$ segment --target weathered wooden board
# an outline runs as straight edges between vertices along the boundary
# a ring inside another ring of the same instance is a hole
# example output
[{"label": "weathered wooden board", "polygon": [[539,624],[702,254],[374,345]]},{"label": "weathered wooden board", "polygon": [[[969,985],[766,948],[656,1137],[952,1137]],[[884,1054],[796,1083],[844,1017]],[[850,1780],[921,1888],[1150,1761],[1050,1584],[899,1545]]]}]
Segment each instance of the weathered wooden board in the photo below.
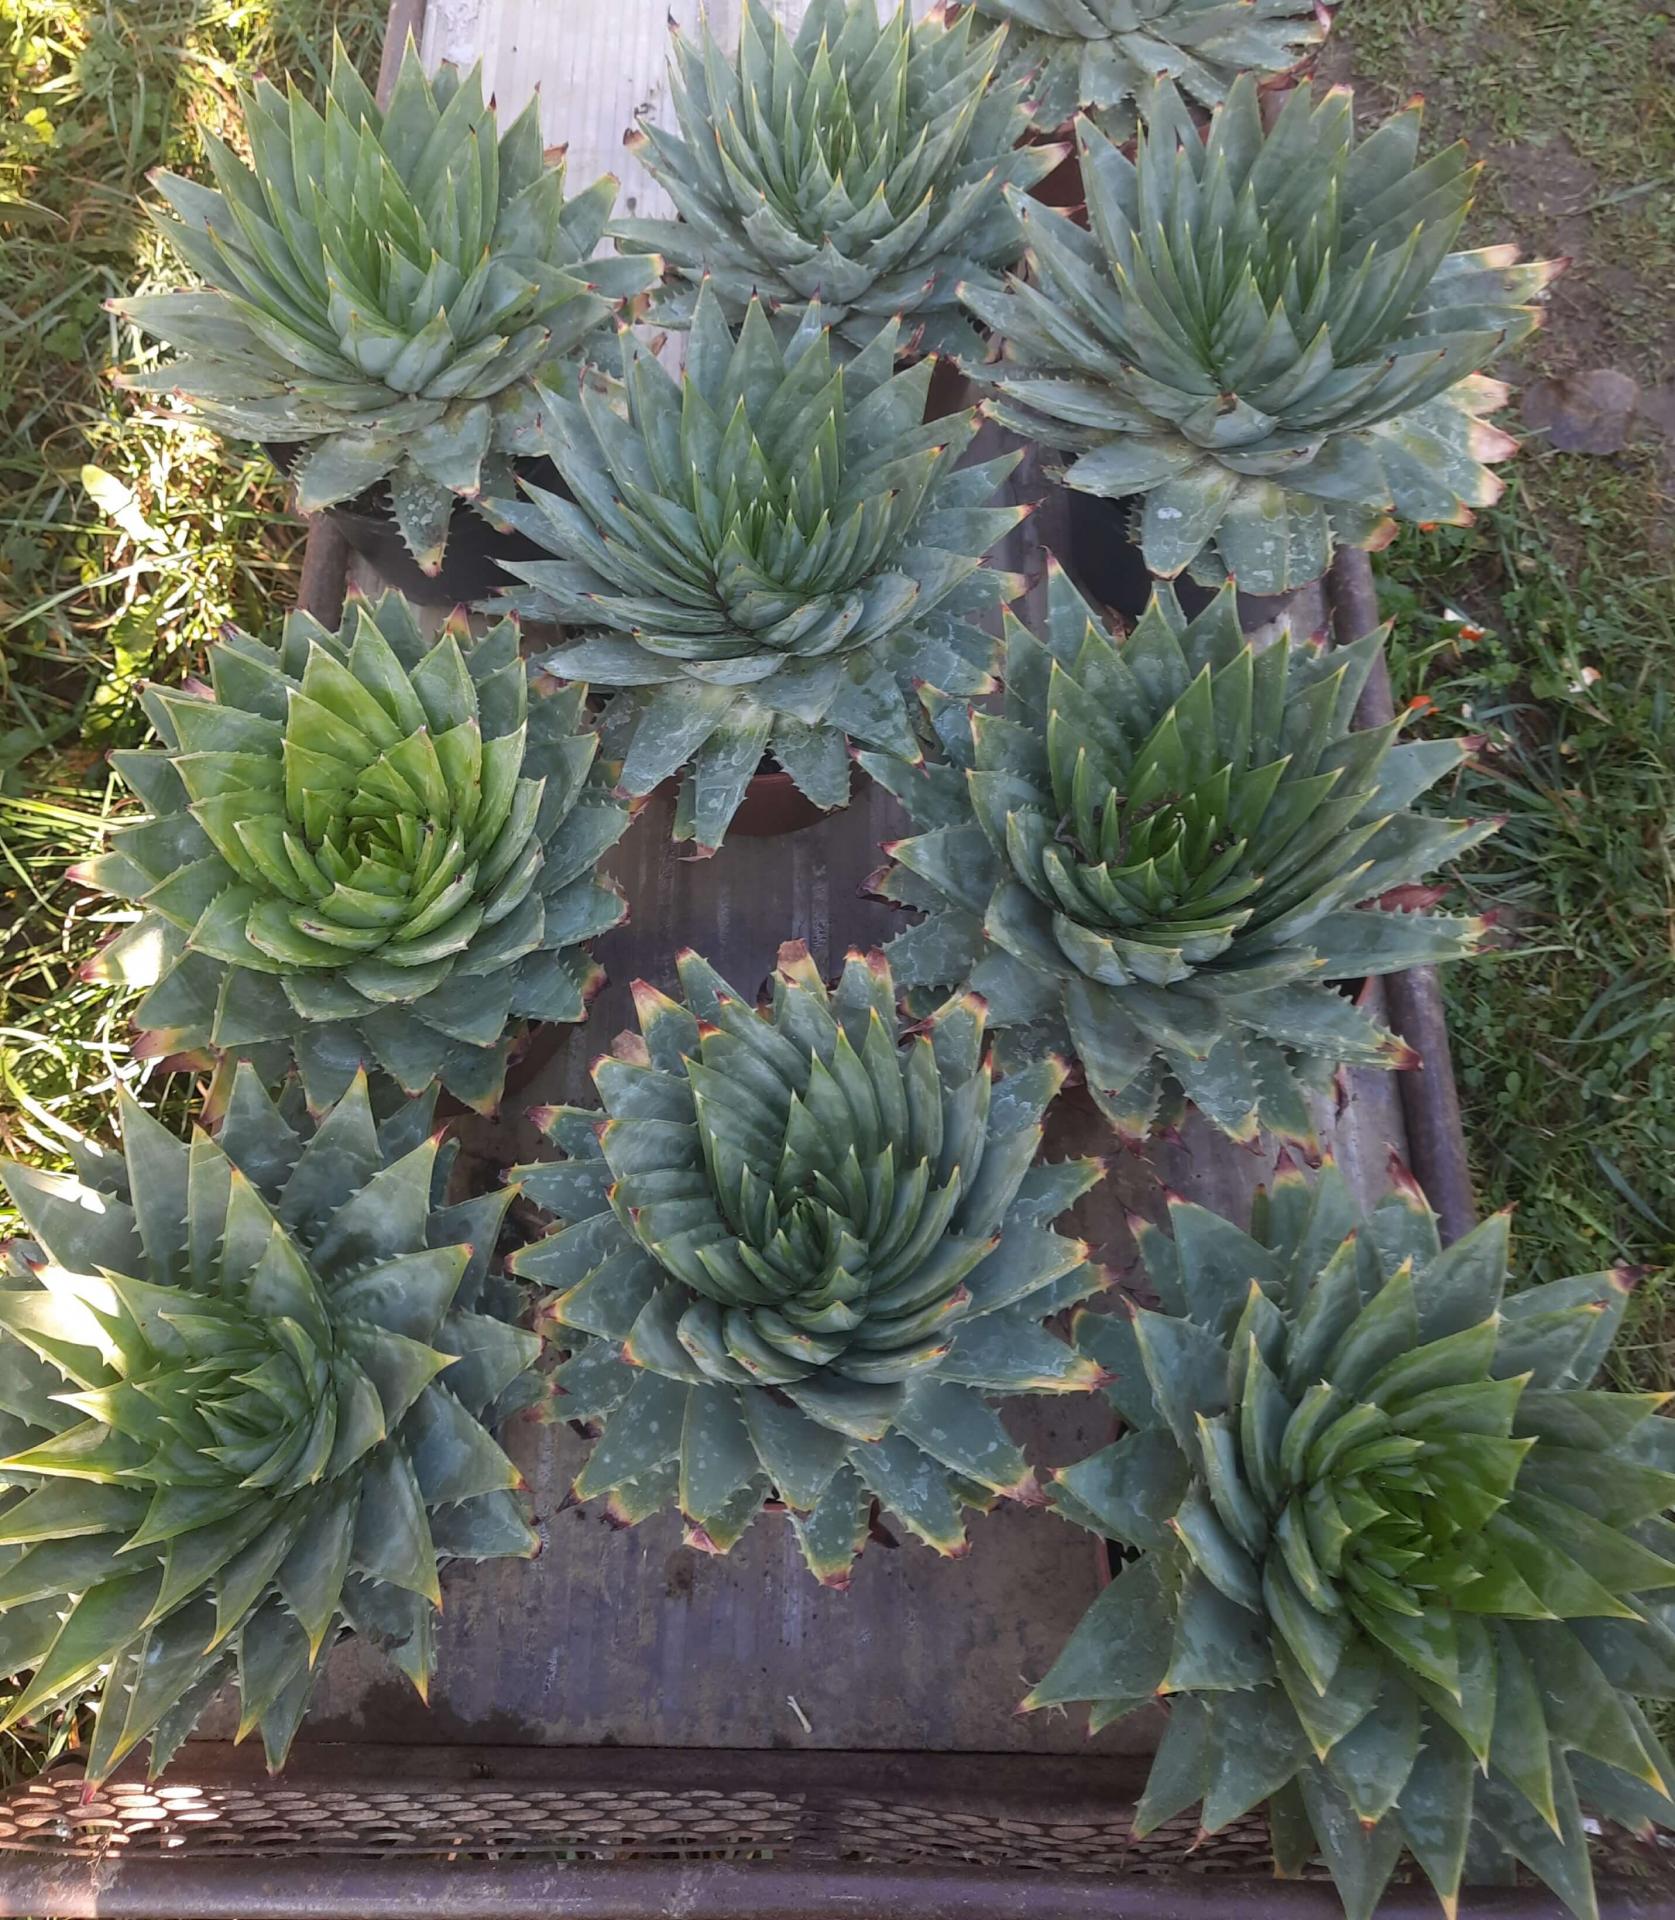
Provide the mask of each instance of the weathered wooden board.
[{"label": "weathered wooden board", "polygon": [[[519,111],[538,89],[546,142],[569,147],[570,180],[576,188],[609,172],[623,183],[617,211],[622,216],[663,217],[671,211],[667,199],[622,142],[641,115],[667,122],[666,56],[669,31],[694,32],[705,12],[724,45],[731,42],[744,8],[738,0],[658,0],[428,0],[422,44],[427,62],[485,63],[485,81],[503,113]],[[767,0],[771,10],[791,24],[801,20],[807,0]],[[935,0],[912,0],[915,14],[927,13]]]}]

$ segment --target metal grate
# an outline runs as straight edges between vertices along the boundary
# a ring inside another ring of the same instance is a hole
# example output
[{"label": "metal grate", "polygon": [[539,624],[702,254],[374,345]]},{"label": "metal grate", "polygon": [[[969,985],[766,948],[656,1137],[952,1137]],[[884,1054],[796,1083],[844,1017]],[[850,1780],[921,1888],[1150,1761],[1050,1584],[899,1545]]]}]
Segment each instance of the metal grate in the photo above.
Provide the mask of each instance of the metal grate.
[{"label": "metal grate", "polygon": [[803,1817],[799,1801],[760,1791],[512,1788],[504,1785],[388,1787],[186,1784],[110,1784],[84,1804],[79,1775],[61,1773],[34,1782],[0,1806],[0,1850],[87,1860],[146,1854],[219,1859],[314,1856],[493,1860],[524,1855],[580,1860],[772,1858],[793,1845]]},{"label": "metal grate", "polygon": [[[503,1781],[392,1784],[267,1781],[113,1782],[84,1802],[80,1774],[69,1768],[29,1783],[0,1804],[0,1853],[88,1865],[164,1857],[176,1863],[295,1860],[498,1862],[519,1859],[604,1863],[676,1861],[782,1862],[825,1858],[868,1867],[970,1869],[992,1872],[1260,1879],[1271,1872],[1266,1821],[1253,1815],[1206,1839],[1190,1814],[1172,1819],[1141,1841],[1131,1838],[1132,1806],[1080,1804],[1064,1818],[1042,1811],[876,1797],[842,1789],[775,1792],[760,1788],[520,1786]],[[1669,1882],[1670,1852],[1610,1829],[1595,1840],[1596,1867],[1604,1878]]]},{"label": "metal grate", "polygon": [[1139,1841],[1131,1837],[1132,1808],[1118,1808],[1107,1818],[1057,1821],[863,1799],[847,1796],[838,1814],[842,1858],[872,1865],[908,1866],[962,1864],[987,1868],[1128,1875],[1188,1872],[1246,1877],[1266,1875],[1272,1869],[1266,1820],[1248,1816],[1209,1839],[1203,1839],[1193,1816],[1179,1815]]},{"label": "metal grate", "polygon": [[[875,1866],[963,1865],[972,1867],[1131,1876],[1187,1874],[1260,1880],[1273,1873],[1266,1818],[1248,1814],[1212,1836],[1204,1836],[1193,1813],[1177,1815],[1140,1840],[1131,1837],[1132,1808],[1117,1808],[1108,1818],[1068,1820],[1018,1818],[991,1812],[966,1813],[946,1806],[927,1808],[847,1796],[840,1816],[843,1859]],[[1655,1882],[1675,1893],[1675,1841],[1644,1842],[1618,1828],[1597,1829],[1590,1845],[1600,1879]],[[1318,1859],[1298,1877],[1324,1881],[1330,1877]],[[1411,1861],[1404,1859],[1394,1879],[1398,1885],[1415,1878]]]}]

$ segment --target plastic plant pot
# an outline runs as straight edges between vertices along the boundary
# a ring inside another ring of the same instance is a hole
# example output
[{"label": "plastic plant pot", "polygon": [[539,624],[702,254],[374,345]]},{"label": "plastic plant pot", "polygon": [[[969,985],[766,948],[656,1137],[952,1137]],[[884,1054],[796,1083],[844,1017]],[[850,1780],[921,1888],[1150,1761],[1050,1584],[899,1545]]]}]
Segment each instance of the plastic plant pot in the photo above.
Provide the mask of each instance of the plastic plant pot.
[{"label": "plastic plant pot", "polygon": [[[451,607],[480,601],[517,582],[498,563],[548,558],[523,534],[496,527],[464,499],[454,509],[441,568],[433,575],[424,571],[410,552],[390,511],[387,486],[379,484],[348,502],[323,510],[353,551],[369,563],[386,583],[416,605]],[[546,459],[517,462],[517,473],[543,489],[569,497],[555,466]],[[263,448],[279,472],[288,477],[304,449],[300,443],[268,443]]]}]

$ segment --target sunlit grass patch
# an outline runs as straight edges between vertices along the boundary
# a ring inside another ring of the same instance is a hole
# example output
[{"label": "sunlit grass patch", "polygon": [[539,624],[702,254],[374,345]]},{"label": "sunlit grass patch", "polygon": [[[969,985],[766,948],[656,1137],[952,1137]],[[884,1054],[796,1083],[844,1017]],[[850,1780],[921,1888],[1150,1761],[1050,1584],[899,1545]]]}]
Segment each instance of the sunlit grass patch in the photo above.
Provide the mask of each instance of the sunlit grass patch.
[{"label": "sunlit grass patch", "polygon": [[[114,929],[113,908],[76,885],[70,869],[96,851],[118,796],[103,754],[144,737],[137,692],[147,678],[176,681],[226,621],[265,626],[293,596],[301,534],[264,459],[139,409],[108,377],[139,350],[103,307],[109,297],[173,279],[141,209],[148,171],[159,163],[194,171],[205,127],[231,132],[237,83],[262,67],[314,86],[336,26],[363,57],[375,51],[384,9],[376,0],[143,1],[0,0],[0,778],[0,1153],[61,1165],[69,1132],[102,1129],[118,1078],[140,1086],[147,1069],[131,1060],[125,1000],[80,976],[83,963]],[[76,1740],[77,1713],[51,1713],[0,1740],[0,1785],[49,1763]],[[143,1096],[183,1126],[190,1087],[153,1074]],[[0,1208],[0,1234],[17,1229]]]}]

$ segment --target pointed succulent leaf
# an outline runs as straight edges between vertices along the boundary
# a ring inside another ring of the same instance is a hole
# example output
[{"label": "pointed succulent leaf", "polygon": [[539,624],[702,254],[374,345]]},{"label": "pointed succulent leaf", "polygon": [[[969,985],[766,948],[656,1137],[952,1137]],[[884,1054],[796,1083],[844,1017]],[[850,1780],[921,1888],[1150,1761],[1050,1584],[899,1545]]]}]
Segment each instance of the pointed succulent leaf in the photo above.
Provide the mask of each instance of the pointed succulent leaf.
[{"label": "pointed succulent leaf", "polygon": [[[1141,496],[1137,535],[1152,573],[1226,579],[1260,595],[1292,591],[1322,574],[1336,544],[1382,545],[1396,518],[1461,523],[1500,492],[1490,467],[1516,445],[1484,417],[1504,402],[1504,387],[1480,374],[1499,349],[1530,333],[1555,263],[1519,266],[1513,248],[1451,252],[1472,198],[1476,171],[1461,144],[1418,163],[1416,108],[1358,140],[1346,90],[1297,86],[1265,130],[1257,66],[1279,64],[1314,35],[1308,8],[1293,0],[1255,7],[1196,0],[981,0],[981,11],[1025,22],[1016,57],[1043,59],[1048,114],[1094,113],[1076,121],[1088,227],[1012,193],[1034,270],[999,294],[980,276],[963,291],[968,307],[1007,343],[990,374],[1001,420],[1053,449],[1076,448],[1067,483],[1094,493]],[[1119,149],[1138,94],[1141,120],[1133,162]],[[1194,94],[1215,108],[1202,135],[1182,98]]]},{"label": "pointed succulent leaf", "polygon": [[1112,138],[1127,139],[1134,132],[1138,111],[1159,72],[1177,74],[1183,92],[1205,108],[1218,104],[1241,71],[1282,73],[1302,61],[1324,36],[1325,26],[1316,10],[1304,0],[1279,0],[1257,9],[1210,0],[1166,0],[1160,5],[1134,6],[1130,0],[975,0],[978,15],[1008,25],[1008,39],[1002,71],[1028,75],[1031,120],[1042,133],[1064,129],[1078,111],[1087,111]]},{"label": "pointed succulent leaf", "polygon": [[392,507],[407,544],[427,572],[440,568],[457,494],[476,496],[486,453],[520,452],[515,426],[541,379],[572,384],[584,342],[608,324],[619,301],[648,291],[660,277],[655,259],[591,259],[615,193],[608,179],[566,204],[562,152],[549,166],[530,115],[501,131],[476,73],[427,75],[415,44],[407,47],[386,109],[378,106],[346,57],[335,61],[321,112],[260,82],[241,99],[253,168],[209,135],[215,189],[165,173],[156,182],[178,218],[157,222],[202,291],[142,296],[116,304],[137,326],[177,349],[175,361],[135,381],[181,394],[213,429],[304,450],[295,472],[304,503],[326,506],[388,481]]},{"label": "pointed succulent leaf", "polygon": [[716,280],[705,280],[693,304],[685,368],[678,381],[650,352],[625,335],[623,377],[577,402],[546,393],[539,440],[567,483],[568,500],[534,490],[530,505],[494,503],[541,551],[507,567],[523,584],[502,597],[513,610],[563,624],[574,637],[545,660],[552,673],[614,688],[604,732],[622,744],[623,787],[638,795],[683,772],[674,832],[706,853],[720,845],[754,775],[771,759],[820,807],[842,805],[849,795],[848,745],[916,758],[914,683],[939,676],[961,693],[986,690],[995,645],[979,623],[1020,585],[981,563],[1023,511],[984,505],[1015,463],[958,464],[978,425],[974,412],[924,423],[928,367],[896,372],[897,325],[881,312],[868,322],[865,351],[847,363],[826,309],[813,304],[787,340],[761,298],[729,311]]},{"label": "pointed succulent leaf", "polygon": [[[873,1494],[921,1538],[945,1553],[961,1549],[963,1505],[1039,1496],[1027,1465],[986,1398],[990,1392],[1085,1392],[1104,1376],[1042,1322],[1098,1285],[1080,1244],[1054,1235],[1049,1221],[1098,1177],[1093,1163],[1060,1163],[1032,1182],[1042,1108],[1063,1077],[1055,1062],[995,1080],[980,1001],[956,995],[922,1027],[898,1016],[896,983],[881,955],[854,953],[829,987],[799,941],[782,948],[768,998],[756,1008],[692,952],[678,958],[684,1005],[642,985],[635,990],[642,1028],[594,1068],[603,1114],[553,1109],[546,1130],[571,1158],[517,1170],[526,1191],[559,1206],[570,1192],[590,1210],[516,1258],[519,1274],[555,1285],[549,1308],[580,1348],[563,1370],[604,1430],[576,1485],[584,1497],[668,1479],[667,1501],[634,1500],[636,1514],[673,1501],[718,1551],[728,1538],[707,1523],[749,1488],[769,1487],[792,1516],[812,1572],[837,1584],[865,1537],[858,1502]],[[596,1183],[560,1177],[604,1166],[610,1204],[599,1207]]]},{"label": "pointed succulent leaf", "polygon": [[[1046,627],[1040,638],[1007,621],[1004,714],[971,713],[963,732],[947,735],[938,695],[923,696],[939,754],[895,788],[921,831],[892,843],[882,893],[931,912],[899,945],[915,985],[970,983],[985,993],[995,1025],[1029,1027],[1058,1011],[1094,1099],[1125,1139],[1140,1141],[1185,1100],[1241,1144],[1265,1130],[1311,1149],[1316,1143],[1311,1093],[1339,1063],[1410,1065],[1411,1054],[1331,985],[1334,927],[1354,908],[1359,971],[1407,965],[1414,915],[1378,907],[1368,857],[1379,833],[1404,850],[1389,883],[1418,882],[1432,856],[1428,816],[1408,810],[1393,728],[1357,728],[1353,712],[1382,636],[1328,653],[1284,624],[1268,645],[1242,634],[1231,587],[1190,623],[1166,586],[1126,638],[1115,638],[1057,567],[1050,567]],[[1198,1231],[1189,1209],[1180,1226],[1190,1277],[1236,1318],[1252,1282],[1278,1297],[1274,1264],[1223,1222]],[[1472,1251],[1463,1245],[1416,1309],[1441,1325],[1470,1297]]]},{"label": "pointed succulent leaf", "polygon": [[1028,191],[1059,158],[1053,146],[1020,144],[1028,123],[1026,66],[999,68],[1007,36],[972,19],[914,18],[903,8],[882,21],[866,0],[818,0],[797,32],[761,0],[747,0],[736,50],[726,49],[706,22],[692,40],[675,40],[670,75],[676,132],[646,124],[640,147],[649,171],[675,203],[678,221],[627,219],[613,229],[625,251],[662,255],[673,281],[665,306],[676,325],[690,314],[691,289],[707,284],[725,299],[736,322],[752,290],[771,300],[788,332],[817,296],[831,321],[862,346],[881,320],[898,313],[935,349],[976,345],[954,297],[958,280],[1013,264],[1021,241],[1004,194],[1009,186]]},{"label": "pointed succulent leaf", "polygon": [[[169,868],[161,826],[194,822],[217,848],[212,882],[195,905],[168,975],[139,1007],[141,1021],[169,1020],[168,1047],[266,1063],[288,1045],[316,1107],[342,1097],[358,1065],[379,1066],[412,1095],[438,1079],[468,1105],[490,1108],[499,1096],[515,1012],[574,1019],[585,1011],[586,956],[579,942],[621,916],[622,902],[591,884],[591,868],[628,825],[570,695],[530,692],[509,622],[475,639],[461,626],[424,642],[404,605],[390,595],[375,605],[353,601],[336,635],[296,615],[274,643],[230,633],[211,651],[212,695],[177,699],[163,714],[178,745],[142,758],[182,775],[173,783],[145,777],[139,791],[159,813],[119,835],[128,858],[94,877],[120,887],[142,910],[136,931],[160,939],[190,868]],[[189,1011],[163,1008],[158,993],[201,973],[204,992]],[[168,1195],[159,1189],[141,1230],[160,1236]],[[367,1194],[362,1206],[381,1215],[385,1203]]]},{"label": "pointed succulent leaf", "polygon": [[[125,1106],[123,1157],[89,1151],[68,1212],[39,1222],[55,1263],[50,1275],[13,1248],[1,1255],[0,1403],[8,1417],[7,1575],[0,1624],[9,1662],[34,1674],[12,1703],[15,1717],[107,1670],[88,1750],[89,1777],[96,1780],[147,1739],[166,1758],[231,1664],[273,1765],[280,1763],[306,1707],[314,1665],[341,1619],[382,1621],[380,1595],[402,1612],[435,1610],[439,1561],[454,1553],[530,1552],[528,1527],[501,1524],[521,1478],[480,1417],[434,1379],[496,1334],[513,1343],[494,1380],[509,1405],[537,1398],[536,1341],[491,1314],[497,1291],[481,1285],[473,1312],[454,1304],[473,1249],[448,1242],[449,1215],[431,1206],[434,1144],[424,1139],[435,1094],[377,1134],[363,1076],[320,1122],[280,1116],[247,1069],[236,1077],[218,1135],[182,1142]],[[33,1190],[19,1169],[2,1176],[27,1209]],[[166,1234],[159,1217],[173,1195],[185,1221]],[[424,1687],[429,1653],[405,1669]],[[35,1618],[43,1604],[56,1612],[51,1634]]]},{"label": "pointed succulent leaf", "polygon": [[[1082,1623],[1028,1706],[1089,1700],[1097,1725],[1162,1688],[1176,1706],[1141,1812],[1150,1821],[1200,1802],[1210,1831],[1267,1798],[1274,1804],[1276,1862],[1287,1871],[1318,1850],[1350,1914],[1370,1916],[1405,1847],[1450,1911],[1482,1860],[1506,1850],[1547,1882],[1581,1920],[1595,1912],[1584,1821],[1625,1818],[1637,1829],[1675,1819],[1670,1762],[1633,1693],[1664,1698],[1675,1684],[1666,1601],[1675,1579],[1675,1478],[1661,1471],[1662,1399],[1592,1385],[1604,1349],[1578,1344],[1613,1302],[1606,1275],[1507,1294],[1507,1223],[1497,1219],[1447,1249],[1410,1175],[1362,1220],[1334,1167],[1309,1186],[1289,1161],[1255,1207],[1248,1239],[1184,1203],[1173,1206],[1175,1240],[1147,1228],[1138,1244],[1161,1307],[1133,1322],[1090,1310],[1076,1318],[1076,1343],[1116,1375],[1108,1391],[1132,1430],[1114,1447],[1056,1475],[1061,1512],[1138,1553]],[[1563,1349],[1538,1377],[1529,1344],[1547,1320],[1562,1322]],[[1225,1300],[1235,1271],[1248,1268],[1251,1306],[1234,1319]]]}]

